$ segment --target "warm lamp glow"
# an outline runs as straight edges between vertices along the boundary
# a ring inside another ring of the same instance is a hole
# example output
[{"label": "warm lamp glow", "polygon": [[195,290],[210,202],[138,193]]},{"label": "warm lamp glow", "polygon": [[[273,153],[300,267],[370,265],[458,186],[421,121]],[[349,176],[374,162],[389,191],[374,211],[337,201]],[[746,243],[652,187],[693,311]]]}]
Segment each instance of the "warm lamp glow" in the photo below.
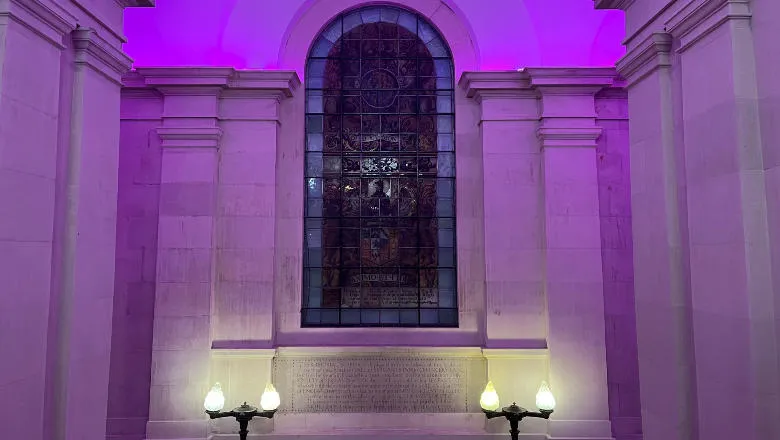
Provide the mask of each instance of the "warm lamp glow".
[{"label": "warm lamp glow", "polygon": [[263,411],[271,411],[275,410],[279,407],[280,403],[280,398],[279,394],[271,383],[268,383],[262,395],[260,405]]},{"label": "warm lamp glow", "polygon": [[540,410],[549,411],[553,411],[556,405],[555,399],[546,381],[543,381],[536,395],[536,405]]},{"label": "warm lamp glow", "polygon": [[224,407],[225,401],[225,397],[219,383],[215,383],[215,384],[207,394],[205,398],[204,404],[204,408],[208,411],[221,411]]},{"label": "warm lamp glow", "polygon": [[481,408],[490,411],[494,411],[498,409],[500,405],[499,401],[499,397],[493,385],[492,381],[489,381],[486,386],[481,396],[480,401]]}]

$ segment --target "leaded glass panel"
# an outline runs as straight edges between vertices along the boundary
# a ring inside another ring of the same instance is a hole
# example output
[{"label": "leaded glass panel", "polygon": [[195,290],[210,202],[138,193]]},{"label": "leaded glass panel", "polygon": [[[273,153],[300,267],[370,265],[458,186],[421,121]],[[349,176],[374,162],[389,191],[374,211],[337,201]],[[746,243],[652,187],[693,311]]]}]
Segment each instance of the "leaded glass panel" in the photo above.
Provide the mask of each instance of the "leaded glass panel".
[{"label": "leaded glass panel", "polygon": [[332,22],[313,44],[306,70],[305,230],[302,325],[307,326],[457,326],[454,119],[453,66],[449,50],[438,32],[416,14],[391,6],[371,6],[342,15]]}]

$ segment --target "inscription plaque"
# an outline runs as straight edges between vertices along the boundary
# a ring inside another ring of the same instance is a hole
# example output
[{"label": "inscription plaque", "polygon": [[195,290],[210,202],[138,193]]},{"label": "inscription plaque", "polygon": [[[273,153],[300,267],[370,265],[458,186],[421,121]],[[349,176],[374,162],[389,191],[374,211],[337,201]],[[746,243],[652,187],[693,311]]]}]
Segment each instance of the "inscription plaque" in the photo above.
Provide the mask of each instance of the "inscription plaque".
[{"label": "inscription plaque", "polygon": [[274,380],[280,393],[284,396],[281,410],[291,412],[322,413],[462,413],[479,411],[478,398],[485,379],[485,359],[473,357],[449,357],[381,355],[353,355],[341,357],[330,356],[314,357],[277,357],[274,362]]}]

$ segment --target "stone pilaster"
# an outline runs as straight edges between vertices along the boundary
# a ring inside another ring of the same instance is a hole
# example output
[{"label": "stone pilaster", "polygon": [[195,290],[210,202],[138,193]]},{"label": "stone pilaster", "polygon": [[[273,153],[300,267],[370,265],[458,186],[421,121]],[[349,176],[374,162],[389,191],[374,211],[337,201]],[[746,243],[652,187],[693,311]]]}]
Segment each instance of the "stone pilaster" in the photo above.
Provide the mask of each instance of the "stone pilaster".
[{"label": "stone pilaster", "polygon": [[221,153],[217,239],[218,256],[213,333],[215,348],[269,348],[273,343],[276,323],[274,314],[276,230],[285,226],[277,224],[277,153],[283,146],[279,144],[280,118],[280,102],[292,96],[299,83],[295,73],[284,71],[249,71],[236,73],[229,89],[222,94],[221,109],[221,124],[227,134]]},{"label": "stone pilaster", "polygon": [[555,437],[611,437],[607,392],[603,285],[596,144],[602,129],[596,125],[595,94],[614,82],[614,69],[530,69],[531,84],[541,93],[541,123],[537,134],[541,140],[544,194],[545,249],[544,264],[548,320],[548,342],[550,354],[550,383],[565,402],[556,411],[556,418],[550,421],[550,434]]},{"label": "stone pilaster", "polygon": [[536,91],[531,89],[527,75],[522,72],[467,72],[459,82],[469,97],[476,100],[482,106],[479,120],[484,171],[483,198],[485,239],[485,347],[490,348],[544,348],[545,328],[544,312],[543,245],[542,235],[544,214],[540,204],[542,189],[541,156],[534,137],[538,121],[538,105]]},{"label": "stone pilaster", "polygon": [[[695,388],[693,366],[693,350],[690,317],[690,294],[687,273],[687,258],[684,175],[681,171],[679,144],[680,127],[675,124],[674,73],[672,69],[672,37],[665,33],[654,33],[639,44],[618,63],[618,69],[629,82],[629,107],[643,108],[642,118],[630,118],[630,145],[636,312],[641,401],[643,410],[643,434],[649,438],[689,439],[694,436],[696,420]],[[659,327],[658,322],[667,322],[666,326]]]},{"label": "stone pilaster", "polygon": [[163,95],[162,126],[157,131],[162,147],[154,333],[150,409],[147,438],[206,438],[210,427],[202,412],[203,397],[213,381],[223,381],[230,405],[237,399],[258,399],[269,376],[272,351],[223,352],[228,356],[213,356],[213,347],[227,349],[269,347],[273,344],[274,248],[274,214],[274,189],[279,100],[290,96],[299,81],[293,72],[238,72],[229,68],[141,68],[132,79],[134,88],[155,90]]},{"label": "stone pilaster", "polygon": [[211,337],[212,297],[215,285],[216,257],[215,244],[218,168],[218,152],[222,131],[218,126],[219,96],[230,69],[222,69],[226,72],[191,72],[187,75],[174,71],[142,71],[147,84],[154,85],[164,96],[162,127],[156,129],[161,141],[162,155],[157,243],[157,264],[149,422],[147,426],[147,438],[164,438],[172,434],[202,438],[206,436],[207,423],[202,417],[202,399],[208,389]]},{"label": "stone pilaster", "polygon": [[[697,401],[700,438],[772,438],[780,436],[780,421],[773,415],[780,412],[776,305],[778,288],[773,281],[767,201],[765,157],[767,146],[762,143],[759,116],[759,101],[750,2],[746,0],[698,0],[682,5],[664,24],[677,44],[679,53],[681,106],[680,121],[683,130],[684,162],[687,193],[688,244],[690,249],[691,318],[696,366]],[[716,401],[727,395],[732,406],[744,408],[742,424],[726,423],[730,412]]]},{"label": "stone pilaster", "polygon": [[[61,185],[66,191],[62,195],[63,223],[61,231],[61,272],[58,302],[57,340],[58,362],[55,420],[55,438],[73,438],[96,439],[104,437],[108,399],[114,283],[114,261],[116,246],[116,205],[118,181],[119,107],[121,76],[130,69],[130,59],[90,28],[77,28],[71,35],[73,54],[73,70],[66,76],[70,85],[69,136],[59,147],[66,148]],[[87,409],[80,402],[96,402],[92,408]]]},{"label": "stone pilaster", "polygon": [[614,69],[531,69],[512,72],[467,72],[460,81],[468,96],[477,100],[481,106],[480,125],[485,179],[484,194],[486,297],[485,346],[503,351],[487,352],[489,374],[505,395],[528,396],[528,383],[518,384],[511,372],[519,368],[527,368],[529,356],[535,356],[545,372],[536,379],[547,378],[565,405],[556,410],[556,418],[548,423],[549,435],[562,438],[607,438],[611,436],[607,395],[604,313],[596,143],[601,131],[596,122],[595,93],[614,83]]},{"label": "stone pilaster", "polygon": [[54,231],[60,226],[56,209],[59,143],[66,143],[69,127],[52,116],[69,109],[57,99],[61,91],[67,94],[67,84],[61,81],[62,72],[71,68],[64,61],[65,37],[75,26],[73,19],[61,7],[53,11],[36,1],[0,1],[0,128],[0,206],[4,207],[0,218],[0,351],[5,361],[0,374],[0,394],[13,397],[0,403],[2,414],[25,414],[25,417],[2,417],[3,437],[39,440],[52,437],[56,407],[54,379],[59,370],[55,361],[57,354],[57,303],[58,279],[52,262],[60,257]]}]

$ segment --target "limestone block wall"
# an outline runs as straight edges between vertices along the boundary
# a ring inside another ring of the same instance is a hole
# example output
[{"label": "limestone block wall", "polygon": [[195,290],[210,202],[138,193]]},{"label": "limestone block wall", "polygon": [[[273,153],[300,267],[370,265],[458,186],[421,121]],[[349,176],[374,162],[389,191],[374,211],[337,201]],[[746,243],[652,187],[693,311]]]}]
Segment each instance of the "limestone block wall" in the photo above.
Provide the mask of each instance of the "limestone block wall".
[{"label": "limestone block wall", "polygon": [[610,408],[613,432],[617,439],[641,439],[641,417],[637,359],[632,226],[627,94],[624,88],[613,88],[600,92],[596,97],[597,125],[603,129],[596,148],[599,185],[599,206],[602,254],[607,359]]},{"label": "limestone block wall", "polygon": [[122,51],[122,20],[124,7],[152,5],[153,1],[92,2],[40,0],[11,0],[0,3],[0,184],[0,260],[0,349],[7,362],[3,366],[0,392],[14,398],[4,400],[0,420],[5,438],[66,438],[105,439],[108,406],[113,303],[120,95],[121,77],[130,67],[131,61]]},{"label": "limestone block wall", "polygon": [[[148,438],[199,437],[231,431],[226,421],[209,423],[201,414],[202,397],[212,382],[223,382],[231,405],[258,399],[266,380],[277,381],[290,400],[274,422],[254,424],[260,432],[294,436],[327,424],[332,434],[359,427],[386,431],[398,423],[392,401],[388,415],[325,415],[333,408],[285,407],[295,404],[294,364],[324,357],[334,362],[366,363],[404,351],[404,356],[482,362],[485,369],[469,369],[468,386],[447,387],[449,393],[465,393],[464,412],[432,412],[426,423],[403,425],[421,432],[432,422],[441,434],[455,426],[478,435],[505,430],[501,422],[484,423],[473,406],[480,384],[493,379],[505,398],[531,402],[539,381],[548,379],[564,401],[553,421],[529,423],[526,432],[585,438],[606,438],[612,435],[611,421],[624,433],[636,433],[636,385],[630,373],[633,350],[631,302],[631,276],[626,177],[625,97],[612,69],[535,69],[517,72],[469,72],[460,81],[458,110],[459,219],[459,242],[461,327],[457,329],[308,329],[299,327],[300,277],[300,226],[301,174],[301,128],[295,74],[276,71],[237,72],[231,69],[149,69],[125,76],[121,208],[124,225],[119,234],[131,238],[118,254],[127,266],[124,289],[154,289],[152,314],[146,290],[133,291],[140,308],[132,313],[133,325],[124,330],[124,343],[151,351],[151,358],[140,356],[130,363],[141,370],[150,361]],[[148,379],[132,376],[129,366],[123,373],[127,385]],[[128,404],[128,423],[137,423],[143,415],[131,411]],[[148,252],[156,264],[141,272]]]},{"label": "limestone block wall", "polygon": [[[107,435],[118,440],[143,434],[149,413],[149,382],[151,371],[151,355],[156,284],[160,185],[162,160],[161,141],[155,130],[160,127],[163,103],[162,96],[154,92],[125,90],[122,95],[118,184],[116,274],[112,342],[112,358]],[[173,300],[165,305],[174,309],[180,305]]]},{"label": "limestone block wall", "polygon": [[[772,73],[777,71],[776,51],[767,45],[777,30],[776,2],[757,0],[703,0],[664,2],[598,0],[596,6],[626,10],[628,55],[618,63],[617,69],[627,80],[630,120],[630,144],[638,353],[644,433],[646,438],[691,439],[771,438],[780,435],[778,420],[768,415],[780,408],[780,386],[778,382],[778,305],[776,233],[776,188],[774,176],[777,124],[771,122],[775,116]],[[724,423],[728,410],[715,403],[727,395],[733,405],[752,408],[744,413],[745,425]],[[669,324],[659,329],[658,322]]]}]

